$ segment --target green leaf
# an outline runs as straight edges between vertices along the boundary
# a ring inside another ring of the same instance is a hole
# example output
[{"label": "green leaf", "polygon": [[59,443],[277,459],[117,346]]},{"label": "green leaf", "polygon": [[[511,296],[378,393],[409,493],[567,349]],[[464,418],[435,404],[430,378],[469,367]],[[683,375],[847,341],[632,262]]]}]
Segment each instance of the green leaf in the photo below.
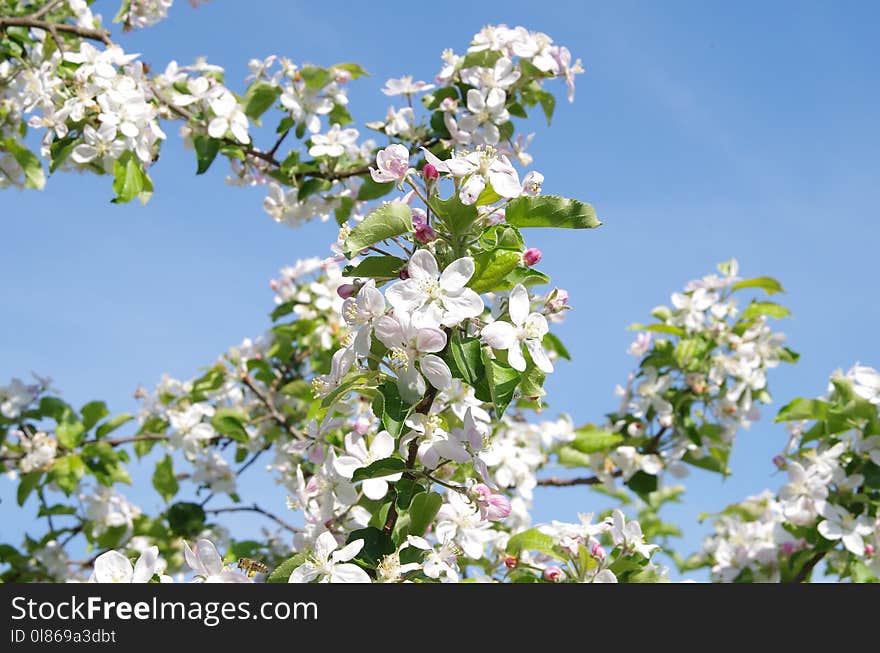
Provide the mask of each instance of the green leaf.
[{"label": "green leaf", "polygon": [[741,320],[748,320],[762,315],[778,319],[790,316],[791,312],[785,307],[775,303],[769,302],[752,302],[743,312],[741,316]]},{"label": "green leaf", "polygon": [[371,176],[365,176],[361,185],[358,190],[357,197],[357,201],[365,201],[374,200],[383,197],[393,190],[394,186],[394,182],[380,183],[374,181]]},{"label": "green leaf", "polygon": [[298,553],[283,562],[270,573],[265,582],[268,583],[287,583],[292,572],[297,568],[306,562],[308,556],[304,553]]},{"label": "green leaf", "polygon": [[791,402],[780,409],[774,421],[776,423],[787,421],[808,420],[823,420],[827,418],[829,413],[829,405],[821,400],[813,399],[796,398]]},{"label": "green leaf", "polygon": [[520,264],[522,256],[517,252],[503,249],[498,249],[479,253],[473,257],[475,267],[475,271],[468,284],[476,293],[484,293],[498,290],[504,278]]},{"label": "green leaf", "polygon": [[510,272],[500,285],[498,290],[509,290],[518,284],[529,286],[548,284],[551,280],[549,276],[537,270],[523,266],[519,266]]},{"label": "green leaf", "polygon": [[49,474],[49,479],[57,484],[65,494],[69,495],[75,488],[85,472],[86,467],[81,457],[77,455],[72,454],[55,460]]},{"label": "green leaf", "polygon": [[19,485],[17,489],[17,502],[19,506],[23,506],[28,497],[39,484],[43,476],[43,471],[31,471],[20,476]]},{"label": "green leaf", "polygon": [[411,405],[404,402],[400,395],[396,384],[392,379],[387,379],[381,385],[372,405],[373,413],[381,418],[383,426],[393,438],[398,438],[403,429],[404,422],[411,409]]},{"label": "green leaf", "polygon": [[484,366],[482,356],[482,347],[479,338],[462,338],[458,330],[454,330],[449,340],[449,344],[442,356],[452,372],[453,377],[461,379],[471,386],[476,385],[484,375]]},{"label": "green leaf", "polygon": [[96,430],[96,437],[101,438],[112,432],[128,422],[134,419],[134,416],[128,413],[122,413],[111,418],[98,426]]},{"label": "green leaf", "polygon": [[263,80],[256,80],[246,91],[241,102],[244,108],[244,113],[251,119],[256,121],[273,105],[282,92],[280,87],[272,84]]},{"label": "green leaf", "polygon": [[575,431],[575,439],[567,445],[579,451],[588,454],[611,449],[624,440],[623,436],[617,433],[605,430],[597,429],[590,427],[581,427]]},{"label": "green leaf", "polygon": [[373,256],[365,259],[356,266],[347,266],[342,274],[347,277],[363,278],[386,279],[398,278],[401,269],[406,265],[406,261],[397,257],[391,256]]},{"label": "green leaf", "polygon": [[551,195],[534,197],[524,196],[512,200],[505,211],[505,220],[507,224],[521,228],[544,227],[587,229],[599,227],[602,223],[597,218],[592,205],[575,200]]},{"label": "green leaf", "polygon": [[43,189],[45,185],[45,176],[40,159],[26,147],[22,145],[12,138],[7,138],[1,143],[12,155],[23,171],[25,176],[25,186],[28,188],[39,189]]},{"label": "green leaf", "polygon": [[591,462],[589,456],[567,445],[560,448],[557,452],[557,459],[559,464],[570,467],[589,467]]},{"label": "green leaf", "polygon": [[50,144],[50,164],[49,169],[50,173],[54,172],[57,168],[65,162],[70,155],[77,144],[78,140],[73,136],[69,135],[63,138],[57,138]]},{"label": "green leaf", "polygon": [[412,501],[413,497],[417,494],[425,491],[424,487],[415,481],[404,477],[395,483],[396,495],[396,505],[399,510],[404,510],[408,509]]},{"label": "green leaf", "polygon": [[246,443],[251,441],[243,422],[247,419],[245,416],[237,411],[230,409],[218,409],[212,418],[211,424],[217,432],[234,440],[239,442]]},{"label": "green leaf", "polygon": [[55,434],[58,441],[64,448],[72,450],[79,446],[83,441],[86,429],[82,423],[76,422],[63,422],[57,426]]},{"label": "green leaf", "polygon": [[555,110],[556,102],[556,98],[552,93],[541,90],[537,95],[548,124],[550,126],[552,119]]},{"label": "green leaf", "polygon": [[369,76],[369,73],[360,65],[356,63],[346,62],[344,63],[339,63],[335,64],[330,67],[331,70],[338,69],[347,71],[351,75],[351,79],[356,79],[365,76]]},{"label": "green leaf", "polygon": [[390,457],[384,459],[378,460],[364,467],[356,469],[352,477],[352,482],[356,483],[367,479],[380,478],[403,472],[406,468],[405,462],[402,459],[394,457]]},{"label": "green leaf", "polygon": [[411,208],[403,202],[391,202],[372,212],[359,224],[352,231],[344,243],[345,254],[350,257],[354,254],[370,246],[392,237],[408,233],[412,230]]},{"label": "green leaf", "polygon": [[501,52],[487,49],[476,52],[468,53],[464,58],[461,64],[461,68],[480,67],[493,67],[498,60],[503,56]]},{"label": "green leaf", "polygon": [[329,71],[316,66],[304,66],[300,71],[301,76],[309,90],[317,91],[329,83],[331,79]]},{"label": "green leaf", "polygon": [[560,553],[555,550],[553,537],[541,532],[536,528],[532,528],[511,537],[508,541],[506,551],[509,555],[519,557],[523,551],[532,551],[545,554],[557,559],[561,559]]},{"label": "green leaf", "polygon": [[305,181],[298,187],[297,198],[301,201],[312,195],[328,190],[333,186],[331,181],[319,178],[310,178]]},{"label": "green leaf", "polygon": [[374,526],[352,531],[347,538],[346,544],[359,540],[365,541],[363,547],[354,560],[359,561],[370,567],[375,567],[384,556],[394,552],[395,548],[394,542],[390,536]]},{"label": "green leaf", "polygon": [[203,174],[208,170],[215,159],[220,149],[220,141],[203,134],[200,134],[193,137],[193,142],[197,157],[197,175]]},{"label": "green leaf", "polygon": [[542,346],[547,350],[555,352],[559,357],[571,361],[571,356],[567,349],[559,338],[555,334],[548,332],[542,340]]},{"label": "green leaf", "polygon": [[482,347],[483,366],[486,373],[483,378],[475,385],[475,396],[482,401],[491,402],[494,406],[498,417],[502,416],[507,407],[512,400],[517,387],[522,377],[521,373],[504,363],[492,358],[490,347]]},{"label": "green leaf", "polygon": [[117,203],[128,203],[139,196],[145,204],[144,194],[149,194],[152,190],[152,184],[148,182],[148,178],[139,159],[130,151],[126,151],[114,164],[114,176],[113,189],[117,196],[112,202]]},{"label": "green leaf", "polygon": [[770,295],[777,293],[784,293],[785,291],[779,281],[771,277],[763,276],[740,281],[730,287],[734,291],[751,288],[758,288],[763,290]]},{"label": "green leaf", "polygon": [[658,489],[658,477],[640,470],[635,473],[625,484],[634,492],[647,501],[647,496]]},{"label": "green leaf", "polygon": [[93,401],[84,405],[80,411],[82,417],[83,429],[88,430],[109,414],[106,403],[102,401]]},{"label": "green leaf", "polygon": [[439,216],[452,232],[455,236],[461,236],[469,232],[478,214],[477,207],[473,205],[464,205],[461,201],[457,193],[446,200],[436,200],[431,204],[436,210]]},{"label": "green leaf", "polygon": [[152,479],[153,486],[160,494],[167,504],[179,490],[179,485],[174,473],[172,460],[170,455],[166,454],[164,458],[156,464],[155,470]]},{"label": "green leaf", "polygon": [[441,495],[435,492],[428,492],[426,493],[420,493],[413,497],[409,511],[409,516],[410,520],[408,534],[422,537],[436,516],[442,504],[442,499]]},{"label": "green leaf", "polygon": [[204,528],[206,516],[204,509],[198,504],[189,502],[179,502],[170,506],[166,513],[170,529],[173,534],[185,537],[190,537],[197,536]]}]

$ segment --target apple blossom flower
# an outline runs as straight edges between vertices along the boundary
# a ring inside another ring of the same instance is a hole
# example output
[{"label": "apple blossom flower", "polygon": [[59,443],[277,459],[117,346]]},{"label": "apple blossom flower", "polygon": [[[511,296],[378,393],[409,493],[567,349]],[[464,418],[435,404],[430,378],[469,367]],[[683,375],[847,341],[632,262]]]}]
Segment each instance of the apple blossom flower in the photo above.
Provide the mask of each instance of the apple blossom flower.
[{"label": "apple blossom flower", "polygon": [[531,171],[523,178],[522,189],[522,194],[528,196],[536,196],[540,195],[544,181],[544,176],[542,173],[535,171]]},{"label": "apple blossom flower", "polygon": [[355,352],[353,348],[346,347],[335,352],[331,360],[331,370],[329,374],[315,377],[312,382],[312,387],[313,391],[317,397],[324,397],[338,387],[343,379],[351,368],[355,361]]},{"label": "apple blossom flower", "polygon": [[440,579],[446,582],[458,582],[459,576],[456,564],[457,558],[456,547],[452,540],[444,540],[439,549],[432,547],[423,537],[408,535],[406,541],[409,546],[426,552],[425,558],[422,564],[423,571],[427,577],[434,579]]},{"label": "apple blossom flower", "polygon": [[473,487],[473,497],[483,519],[491,521],[502,521],[511,513],[511,504],[508,498],[501,494],[493,493],[488,486],[482,484],[478,484]]},{"label": "apple blossom flower", "polygon": [[346,152],[351,152],[359,134],[357,130],[352,128],[348,128],[342,129],[338,123],[335,123],[327,134],[314,134],[311,138],[312,144],[308,151],[309,155],[315,157],[325,156],[336,158],[343,156]]},{"label": "apple blossom flower", "polygon": [[825,519],[818,524],[818,533],[827,540],[841,540],[846,549],[857,556],[865,556],[865,546],[864,537],[870,535],[874,532],[873,523],[868,515],[854,516],[841,506],[825,502],[821,514]]},{"label": "apple blossom flower", "polygon": [[352,347],[358,355],[365,356],[369,355],[371,344],[371,335],[375,321],[384,315],[386,307],[384,297],[380,291],[375,288],[375,280],[371,279],[359,289],[356,297],[348,297],[343,304],[342,311],[343,317],[346,323],[357,330]]},{"label": "apple blossom flower", "polygon": [[417,327],[407,312],[395,312],[395,314],[379,317],[374,324],[375,336],[390,349],[391,364],[398,374],[397,385],[403,399],[410,403],[414,403],[424,395],[426,389],[425,378],[439,391],[450,387],[452,378],[449,366],[436,353],[441,351],[446,347],[447,337],[442,330],[435,327]]},{"label": "apple blossom flower", "polygon": [[230,91],[220,85],[213,87],[209,95],[209,106],[214,115],[208,125],[208,135],[216,139],[224,138],[229,131],[237,141],[244,144],[250,143],[250,138],[248,134],[248,120],[235,97]]},{"label": "apple blossom flower", "polygon": [[413,171],[409,166],[409,151],[405,146],[398,144],[393,144],[381,150],[376,155],[376,161],[378,170],[371,167],[369,171],[374,182],[381,183],[385,183],[394,182],[400,184],[404,181],[409,173]]},{"label": "apple blossom flower", "polygon": [[619,546],[623,551],[628,552],[633,551],[638,553],[648,559],[659,546],[645,543],[641,528],[637,521],[626,521],[624,514],[619,509],[615,509],[609,521],[611,525],[610,534],[615,546]]},{"label": "apple blossom flower", "polygon": [[410,75],[399,78],[388,79],[382,91],[386,96],[409,95],[429,91],[436,87],[435,85],[427,83],[423,81],[413,81],[413,76]]},{"label": "apple blossom flower", "polygon": [[394,283],[386,290],[386,298],[398,313],[405,312],[412,314],[412,324],[416,327],[454,326],[467,319],[480,315],[484,308],[483,301],[475,291],[465,286],[474,274],[475,268],[472,257],[464,257],[452,262],[441,274],[435,256],[426,249],[420,249],[413,254],[407,265],[408,279]]},{"label": "apple blossom flower", "polygon": [[472,142],[479,145],[497,145],[500,139],[500,131],[498,126],[509,121],[510,115],[505,107],[506,99],[506,93],[498,88],[478,90],[473,88],[468,91],[466,98],[469,114],[462,117],[458,123],[460,129],[471,135]]},{"label": "apple blossom flower", "polygon": [[215,545],[209,540],[202,538],[197,541],[195,546],[191,548],[184,539],[184,554],[186,562],[200,579],[201,582],[210,583],[250,583],[254,581],[244,574],[225,567]]},{"label": "apple blossom flower", "polygon": [[526,370],[526,362],[522,352],[523,344],[527,348],[535,364],[542,372],[549,373],[553,371],[553,366],[542,346],[542,340],[549,330],[546,318],[538,312],[530,312],[530,302],[526,288],[521,284],[517,284],[511,291],[508,304],[508,312],[512,323],[497,320],[484,327],[481,333],[481,339],[494,349],[508,350],[508,362],[515,370],[522,371]]},{"label": "apple blossom flower", "polygon": [[[344,437],[345,453],[335,460],[334,467],[343,477],[351,479],[355,471],[359,468],[365,467],[378,460],[390,457],[394,451],[394,439],[388,432],[383,430],[375,435],[372,442],[368,445],[365,437],[350,433]],[[365,497],[374,500],[382,499],[388,492],[388,482],[397,482],[402,476],[401,472],[380,477],[363,480],[362,487]]]},{"label": "apple blossom flower", "polygon": [[442,459],[446,459],[461,463],[468,462],[472,457],[457,439],[443,429],[435,414],[430,416],[419,413],[415,413],[406,418],[405,423],[410,429],[400,440],[399,451],[402,457],[407,457],[409,443],[414,440],[418,443],[417,452],[417,459],[428,469],[436,469]]},{"label": "apple blossom flower", "polygon": [[490,185],[495,192],[502,197],[510,199],[518,197],[522,194],[522,187],[516,170],[505,155],[500,155],[492,148],[481,149],[462,156],[458,156],[443,161],[427,150],[423,148],[426,160],[440,172],[445,172],[455,177],[466,179],[462,185],[459,194],[462,203],[469,205],[476,203],[486,186]]},{"label": "apple blossom flower", "polygon": [[289,578],[288,583],[308,583],[317,579],[319,583],[368,583],[372,582],[368,574],[356,564],[347,561],[354,559],[364,546],[364,539],[356,540],[340,549],[335,537],[328,530],[319,535],[315,542],[313,552],[306,562],[294,569]]},{"label": "apple blossom flower", "polygon": [[143,551],[134,565],[126,556],[115,550],[108,551],[100,555],[95,559],[93,572],[89,578],[89,583],[148,583],[160,569],[158,547],[152,546]]}]

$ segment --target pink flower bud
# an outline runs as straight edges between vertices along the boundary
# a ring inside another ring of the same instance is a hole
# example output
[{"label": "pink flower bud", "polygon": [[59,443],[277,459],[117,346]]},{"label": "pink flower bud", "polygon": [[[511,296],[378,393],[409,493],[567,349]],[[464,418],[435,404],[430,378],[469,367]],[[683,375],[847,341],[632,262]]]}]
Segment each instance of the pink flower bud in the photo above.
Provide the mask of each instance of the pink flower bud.
[{"label": "pink flower bud", "polygon": [[505,496],[501,494],[493,493],[489,487],[483,484],[477,484],[474,488],[475,495],[474,499],[480,511],[482,518],[491,521],[500,521],[506,518],[510,513],[512,509],[510,502]]},{"label": "pink flower bud", "polygon": [[422,172],[425,179],[429,181],[436,181],[439,177],[439,173],[434,165],[427,163],[423,168]]},{"label": "pink flower bud", "polygon": [[359,417],[354,424],[353,429],[357,434],[361,435],[365,435],[369,431],[370,427],[370,420],[363,417]]},{"label": "pink flower bud", "polygon": [[525,265],[530,267],[536,265],[542,258],[542,253],[540,249],[536,248],[531,248],[526,250],[523,254],[523,261]]},{"label": "pink flower bud", "polygon": [[773,463],[778,469],[783,469],[786,465],[785,457],[780,454],[778,454],[771,459]]},{"label": "pink flower bud", "polygon": [[556,313],[561,311],[568,306],[568,294],[566,290],[556,288],[551,294],[550,298],[547,303],[546,308],[549,313]]},{"label": "pink flower bud", "polygon": [[865,552],[866,556],[871,556],[875,552],[875,548],[874,546],[870,544],[866,544],[865,547]]},{"label": "pink flower bud", "polygon": [[509,569],[514,569],[518,566],[518,562],[519,562],[517,558],[513,556],[506,556],[504,560],[504,565]]},{"label": "pink flower bud", "polygon": [[552,565],[545,568],[543,572],[543,576],[544,580],[552,582],[559,582],[564,579],[564,574],[563,570],[559,566]]},{"label": "pink flower bud", "polygon": [[781,547],[781,551],[786,557],[790,556],[797,550],[796,543],[791,541],[787,541],[782,543]]},{"label": "pink flower bud", "polygon": [[274,291],[278,289],[279,287],[279,283],[277,279],[271,279],[269,283],[270,288]]},{"label": "pink flower bud", "polygon": [[591,555],[596,558],[600,560],[604,559],[606,555],[606,552],[603,546],[597,542],[591,549]]},{"label": "pink flower bud", "polygon": [[415,239],[422,244],[426,244],[436,239],[436,233],[430,225],[425,224],[416,228],[415,233]]},{"label": "pink flower bud", "polygon": [[500,209],[494,213],[489,216],[489,224],[494,225],[501,224],[505,222],[505,209]]},{"label": "pink flower bud", "polygon": [[347,299],[357,293],[358,287],[354,284],[343,284],[338,286],[336,291],[339,297],[343,299]]},{"label": "pink flower bud", "polygon": [[416,229],[427,224],[427,215],[425,211],[419,208],[412,208],[412,223],[414,228]]}]

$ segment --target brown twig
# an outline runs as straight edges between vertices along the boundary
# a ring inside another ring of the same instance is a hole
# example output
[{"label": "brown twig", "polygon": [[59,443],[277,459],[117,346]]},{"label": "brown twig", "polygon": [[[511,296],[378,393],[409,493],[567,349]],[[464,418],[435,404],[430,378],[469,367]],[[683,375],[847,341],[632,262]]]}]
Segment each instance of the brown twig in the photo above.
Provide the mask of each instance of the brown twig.
[{"label": "brown twig", "polygon": [[254,512],[262,515],[275,522],[290,532],[296,533],[302,530],[293,526],[274,514],[255,504],[248,506],[231,506],[206,510],[206,513],[217,514],[235,512]]},{"label": "brown twig", "polygon": [[30,16],[22,16],[20,17],[0,17],[0,30],[10,27],[17,26],[33,29],[41,29],[50,33],[54,31],[72,34],[87,39],[100,41],[106,45],[112,45],[108,32],[101,30],[81,27],[66,23],[54,23],[34,18]]}]

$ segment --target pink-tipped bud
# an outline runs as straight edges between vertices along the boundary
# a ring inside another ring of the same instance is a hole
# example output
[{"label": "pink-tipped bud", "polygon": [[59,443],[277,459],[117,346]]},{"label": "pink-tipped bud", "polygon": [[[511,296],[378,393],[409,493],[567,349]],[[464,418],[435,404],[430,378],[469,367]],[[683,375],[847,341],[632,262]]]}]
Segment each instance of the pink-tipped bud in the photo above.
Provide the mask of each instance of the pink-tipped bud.
[{"label": "pink-tipped bud", "polygon": [[415,231],[415,239],[422,244],[426,244],[435,240],[436,238],[436,233],[430,225],[424,224],[424,225],[417,227]]},{"label": "pink-tipped bud", "polygon": [[865,552],[866,556],[872,556],[875,551],[876,550],[874,546],[870,544],[866,544],[865,547]]},{"label": "pink-tipped bud", "polygon": [[557,313],[565,309],[568,305],[568,294],[566,290],[557,288],[551,294],[546,305],[546,311],[550,314]]},{"label": "pink-tipped bud", "polygon": [[797,544],[791,541],[783,542],[780,548],[783,555],[790,556],[797,551]]},{"label": "pink-tipped bud", "polygon": [[278,289],[279,287],[279,283],[277,279],[271,279],[269,283],[270,288],[274,291]]},{"label": "pink-tipped bud", "polygon": [[491,521],[500,521],[508,517],[511,512],[512,508],[510,501],[502,494],[493,493],[489,487],[483,484],[478,484],[474,486],[474,499],[481,514],[482,518]]},{"label": "pink-tipped bud", "polygon": [[518,565],[518,558],[511,556],[506,556],[504,560],[504,564],[506,568],[511,569],[515,569]]},{"label": "pink-tipped bud", "polygon": [[489,224],[494,225],[501,224],[505,222],[505,209],[500,209],[489,216]]},{"label": "pink-tipped bud", "polygon": [[370,420],[364,417],[360,417],[354,422],[353,430],[358,434],[362,436],[369,432],[370,427],[371,423]]},{"label": "pink-tipped bud", "polygon": [[427,215],[425,211],[417,207],[412,209],[412,214],[411,218],[414,229],[418,229],[418,228],[427,224]]},{"label": "pink-tipped bud", "polygon": [[593,545],[591,551],[591,555],[595,558],[602,560],[606,557],[606,552],[604,548],[598,543]]},{"label": "pink-tipped bud", "polygon": [[435,166],[429,163],[427,163],[423,168],[422,172],[425,179],[429,181],[436,181],[439,177],[439,173]]},{"label": "pink-tipped bud", "polygon": [[778,454],[771,459],[773,463],[777,468],[782,469],[786,466],[785,457],[780,454]]},{"label": "pink-tipped bud", "polygon": [[355,284],[343,284],[338,286],[336,291],[339,297],[343,299],[347,299],[351,297],[357,293],[358,289]]},{"label": "pink-tipped bud", "polygon": [[530,267],[535,265],[541,260],[543,256],[541,250],[537,248],[531,248],[526,250],[523,254],[523,262],[526,266]]},{"label": "pink-tipped bud", "polygon": [[641,422],[631,422],[627,427],[627,434],[631,437],[639,437],[644,435],[645,429],[645,425]]},{"label": "pink-tipped bud", "polygon": [[543,576],[544,580],[552,582],[560,582],[564,578],[564,574],[563,570],[559,566],[552,565],[545,568],[543,572]]}]

